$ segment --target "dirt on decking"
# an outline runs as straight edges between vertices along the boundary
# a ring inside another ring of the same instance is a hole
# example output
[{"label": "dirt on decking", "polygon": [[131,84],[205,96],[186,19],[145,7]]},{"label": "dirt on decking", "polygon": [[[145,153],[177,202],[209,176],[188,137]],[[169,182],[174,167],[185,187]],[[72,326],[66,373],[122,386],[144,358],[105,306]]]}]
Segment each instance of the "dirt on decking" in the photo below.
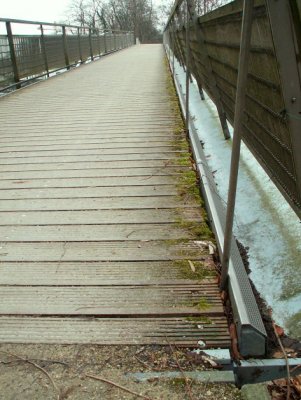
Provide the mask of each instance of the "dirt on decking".
[{"label": "dirt on decking", "polygon": [[[173,347],[145,346],[123,346],[71,345],[42,345],[2,344],[0,348],[0,400],[39,400],[68,399],[72,400],[117,399],[136,399],[140,397],[126,392],[113,385],[96,380],[86,376],[90,374],[102,377],[139,394],[145,399],[154,400],[182,400],[186,399],[193,400],[205,399],[210,400],[240,400],[240,391],[232,385],[222,384],[198,383],[189,381],[185,382],[185,371],[211,369],[201,357],[187,349],[177,349]],[[128,372],[149,372],[152,371],[181,371],[182,379],[164,380],[154,379],[144,383],[139,383],[126,377]]]}]

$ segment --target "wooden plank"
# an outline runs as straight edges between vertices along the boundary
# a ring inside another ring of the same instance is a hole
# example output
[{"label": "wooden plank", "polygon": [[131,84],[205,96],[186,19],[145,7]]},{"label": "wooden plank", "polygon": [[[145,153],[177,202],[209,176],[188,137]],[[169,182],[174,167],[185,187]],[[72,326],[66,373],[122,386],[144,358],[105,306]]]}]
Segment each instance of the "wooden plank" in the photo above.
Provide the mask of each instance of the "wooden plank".
[{"label": "wooden plank", "polygon": [[149,175],[145,176],[131,176],[95,177],[77,178],[45,179],[17,180],[0,180],[0,189],[31,188],[59,188],[102,187],[126,187],[162,185],[175,185],[174,176]]},{"label": "wooden plank", "polygon": [[92,145],[87,145],[86,148],[84,147],[72,150],[62,148],[57,150],[17,151],[0,151],[0,160],[10,158],[14,159],[19,158],[51,157],[70,156],[77,156],[96,155],[100,154],[105,155],[121,155],[125,154],[129,155],[134,154],[154,154],[152,153],[161,154],[159,153],[168,154],[175,156],[181,153],[181,151],[177,151],[173,146],[141,147],[129,147],[123,146],[119,147],[103,148],[102,146]]},{"label": "wooden plank", "polygon": [[177,189],[172,185],[142,186],[133,186],[89,187],[74,187],[44,188],[39,186],[35,189],[10,189],[0,190],[0,200],[11,199],[9,200],[18,199],[35,199],[39,198],[50,199],[55,198],[59,199],[68,198],[72,199],[79,198],[95,198],[118,197],[145,196],[143,197],[154,196],[158,196],[177,195]]},{"label": "wooden plank", "polygon": [[74,242],[116,241],[141,240],[162,240],[185,239],[193,237],[188,230],[180,229],[175,223],[157,224],[135,224],[83,225],[46,225],[42,226],[38,225],[34,226],[0,226],[0,237],[7,242],[29,241],[34,242],[63,242],[67,241]]},{"label": "wooden plank", "polygon": [[52,210],[56,211],[85,210],[106,210],[121,209],[125,210],[136,209],[152,209],[156,208],[163,209],[176,209],[180,207],[192,207],[198,204],[191,201],[179,201],[178,196],[166,195],[158,196],[156,191],[154,196],[107,197],[99,198],[91,198],[87,197],[79,198],[53,199],[26,199],[0,200],[0,211],[20,211],[24,212],[29,211],[37,211]]},{"label": "wooden plank", "polygon": [[136,176],[141,178],[143,176],[147,178],[147,180],[154,176],[171,176],[175,175],[179,176],[180,172],[191,170],[187,167],[185,168],[177,166],[159,166],[151,168],[146,167],[144,168],[131,168],[127,169],[123,168],[92,168],[83,170],[79,169],[56,170],[44,171],[37,170],[35,171],[20,171],[4,172],[0,171],[0,180],[29,180],[34,179],[77,178],[82,178],[117,177],[125,177]]},{"label": "wooden plank", "polygon": [[103,136],[98,134],[92,135],[88,135],[84,133],[81,135],[68,135],[63,134],[58,137],[51,138],[47,137],[45,139],[41,138],[32,139],[27,137],[27,136],[22,139],[13,140],[14,138],[10,137],[5,139],[3,136],[0,136],[1,149],[13,148],[34,149],[38,147],[46,149],[49,148],[62,146],[66,147],[66,145],[77,146],[89,144],[107,146],[119,145],[123,144],[126,146],[134,147],[137,145],[142,145],[145,147],[146,142],[156,146],[159,145],[170,145],[173,141],[170,135],[164,135],[147,137],[148,133],[143,136],[139,136],[138,134],[129,136],[125,134],[118,136],[101,137]]},{"label": "wooden plank", "polygon": [[[159,315],[164,316],[207,315],[218,314],[223,315],[223,308],[218,297],[218,289],[216,285],[209,286],[200,284],[183,287],[175,286],[145,287],[141,286],[113,287],[69,287],[0,287],[0,295],[2,299],[0,306],[0,315],[76,315],[127,316],[135,315],[137,317],[142,316]],[[206,306],[197,307],[201,297]]]},{"label": "wooden plank", "polygon": [[[175,284],[184,286],[194,284],[198,281],[187,279],[187,271],[190,267],[189,263],[184,263],[185,267],[179,263],[170,261],[148,262],[135,262],[61,262],[60,264],[53,262],[25,262],[21,263],[9,262],[2,262],[0,265],[0,285],[21,286],[107,286],[142,285],[166,285]],[[203,283],[208,281],[212,284],[216,282],[216,278],[202,279]],[[207,260],[203,262],[207,269],[211,266],[212,260]]]},{"label": "wooden plank", "polygon": [[11,261],[17,262],[32,261],[50,261],[54,262],[71,261],[119,261],[165,261],[181,259],[202,260],[208,251],[205,247],[196,245],[193,241],[182,244],[172,244],[164,240],[162,241],[139,241],[93,242],[86,242],[74,243],[70,242],[56,243],[18,243],[2,242],[0,252],[0,262]]},{"label": "wooden plank", "polygon": [[[51,155],[56,152],[61,153],[77,151],[81,154],[85,151],[105,150],[104,155],[108,150],[121,151],[120,149],[129,149],[130,152],[140,149],[145,152],[146,140],[138,142],[132,142],[123,141],[111,143],[87,143],[83,142],[78,144],[72,143],[64,143],[48,145],[28,144],[24,145],[24,143],[18,146],[14,145],[0,147],[0,156],[4,155],[7,153],[11,153],[16,156],[24,154],[25,155],[39,152],[46,155]],[[157,142],[153,141],[149,142],[150,147],[146,148],[151,152],[155,151],[159,152],[169,150],[175,150],[175,146],[171,140],[168,142]]]},{"label": "wooden plank", "polygon": [[130,169],[135,168],[157,168],[158,170],[170,167],[171,168],[181,168],[181,166],[177,164],[177,160],[171,160],[159,159],[157,160],[133,160],[123,161],[121,160],[117,162],[113,160],[107,161],[97,161],[91,162],[87,161],[81,162],[82,161],[63,163],[65,162],[57,163],[36,163],[32,164],[28,163],[24,164],[1,165],[1,172],[14,172],[37,171],[43,172],[44,171],[68,171],[72,170],[77,171],[92,169],[107,169],[105,170],[121,169],[128,170],[130,174]]},{"label": "wooden plank", "polygon": [[26,157],[10,158],[8,157],[0,159],[0,165],[31,164],[38,164],[63,163],[67,164],[77,162],[87,162],[112,161],[116,162],[125,161],[152,160],[175,160],[177,152],[170,152],[158,153],[156,152],[143,154],[145,153],[121,154],[102,154],[99,152],[101,154],[93,155],[95,154],[83,155],[70,155],[50,157]]},{"label": "wooden plank", "polygon": [[57,127],[55,128],[45,126],[41,131],[33,131],[32,129],[24,127],[22,131],[11,128],[0,136],[0,142],[12,144],[12,140],[16,140],[16,142],[38,141],[42,143],[45,141],[49,141],[62,140],[74,138],[75,141],[79,139],[90,138],[113,140],[122,138],[130,140],[138,137],[146,141],[149,137],[158,138],[170,138],[170,134],[173,133],[173,129],[169,128],[160,127],[160,129],[134,128],[124,127],[115,129],[111,127],[108,127],[104,129],[90,129],[89,127],[83,128],[78,128],[77,126],[64,128]]},{"label": "wooden plank", "polygon": [[197,342],[201,339],[208,348],[213,347],[227,348],[230,344],[226,318],[212,316],[198,324],[203,329],[197,328],[197,324],[184,318],[125,318],[87,318],[23,317],[0,317],[0,342],[19,343],[82,344],[116,345],[125,344],[143,345],[152,344],[167,345],[174,342],[179,346],[198,347]]},{"label": "wooden plank", "polygon": [[189,221],[201,222],[202,220],[200,212],[198,208],[183,208],[182,210],[150,208],[152,209],[117,210],[119,209],[90,211],[86,210],[74,211],[55,211],[31,212],[29,211],[25,213],[16,211],[8,212],[0,212],[0,226],[13,225],[41,225],[75,225],[84,224],[88,225],[107,224],[125,224],[170,223],[174,223],[179,221],[179,215]]},{"label": "wooden plank", "polygon": [[[1,147],[20,146],[24,146],[28,147],[33,146],[52,146],[56,144],[86,144],[86,143],[112,145],[122,143],[145,144],[146,138],[149,143],[165,143],[169,144],[173,141],[170,132],[145,132],[111,133],[106,132],[101,134],[84,132],[76,134],[76,127],[74,135],[63,130],[61,135],[54,135],[40,136],[36,137],[29,134],[23,137],[18,137],[16,140],[14,137],[1,135],[0,138]],[[150,133],[152,134],[150,138]]]}]

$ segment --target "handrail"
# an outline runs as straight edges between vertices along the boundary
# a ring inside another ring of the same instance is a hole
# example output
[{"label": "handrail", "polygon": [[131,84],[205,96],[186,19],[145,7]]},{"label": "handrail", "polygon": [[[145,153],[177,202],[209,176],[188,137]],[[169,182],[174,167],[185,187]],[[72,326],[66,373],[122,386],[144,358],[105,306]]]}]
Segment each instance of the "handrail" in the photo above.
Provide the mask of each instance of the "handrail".
[{"label": "handrail", "polygon": [[[10,90],[13,88],[19,88],[23,85],[33,80],[47,76],[63,69],[67,69],[83,63],[89,60],[93,61],[97,57],[129,47],[135,43],[134,33],[131,31],[127,31],[107,29],[102,30],[89,27],[57,23],[0,18],[0,24],[4,22],[6,29],[6,35],[0,35],[0,93]],[[39,33],[29,34],[13,34],[12,24],[34,25],[38,25]],[[52,27],[57,30],[46,32],[45,26]],[[58,27],[61,31],[57,34]]]},{"label": "handrail", "polygon": [[179,6],[180,7],[183,3],[183,2],[187,0],[176,0],[176,1],[172,9],[169,17],[167,21],[166,26],[165,25],[164,31],[166,31],[166,28],[167,30],[169,24],[174,16],[175,13]]},{"label": "handrail", "polygon": [[30,21],[17,19],[5,18],[0,18],[0,22],[4,22],[5,23],[7,22],[21,24],[35,25],[56,26],[64,27],[69,28],[77,28],[89,30],[90,29],[100,32],[105,32],[126,33],[133,33],[133,31],[120,30],[112,29],[106,29],[92,28],[88,26],[82,25],[73,25],[62,23],[58,23],[54,22],[52,23],[48,22],[36,21]]}]

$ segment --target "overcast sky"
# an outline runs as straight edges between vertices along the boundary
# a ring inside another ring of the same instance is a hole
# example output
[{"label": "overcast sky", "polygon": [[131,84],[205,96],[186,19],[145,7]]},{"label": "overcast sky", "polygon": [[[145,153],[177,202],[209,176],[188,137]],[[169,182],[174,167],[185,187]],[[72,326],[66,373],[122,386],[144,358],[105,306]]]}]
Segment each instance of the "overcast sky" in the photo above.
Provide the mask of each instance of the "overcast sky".
[{"label": "overcast sky", "polygon": [[28,20],[36,20],[46,22],[53,22],[62,19],[66,16],[66,10],[71,0],[0,0],[0,12],[2,18],[12,18]]},{"label": "overcast sky", "polygon": [[[6,18],[28,20],[46,22],[59,22],[68,20],[67,10],[69,5],[72,0],[0,0],[0,18]],[[36,33],[36,26],[22,26],[13,24],[13,33],[25,33],[29,34]],[[3,23],[0,26],[0,34],[5,34],[5,27]],[[154,4],[160,4],[161,0],[154,0]]]},{"label": "overcast sky", "polygon": [[[35,20],[45,22],[51,22],[63,20],[67,19],[67,15],[66,11],[71,0],[0,0],[0,16],[3,18],[11,18],[29,20]],[[153,3],[160,4],[160,0],[155,0]]]}]

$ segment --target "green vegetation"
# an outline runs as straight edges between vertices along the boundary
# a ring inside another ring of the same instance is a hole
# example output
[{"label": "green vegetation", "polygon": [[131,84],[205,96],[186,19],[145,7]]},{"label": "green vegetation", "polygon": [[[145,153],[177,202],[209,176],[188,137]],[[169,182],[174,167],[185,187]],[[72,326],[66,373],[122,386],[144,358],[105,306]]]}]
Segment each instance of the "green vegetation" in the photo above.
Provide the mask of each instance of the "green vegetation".
[{"label": "green vegetation", "polygon": [[195,269],[195,273],[192,269],[188,260],[178,260],[174,261],[174,266],[176,266],[179,270],[180,275],[183,279],[187,279],[201,281],[205,279],[211,278],[215,276],[216,274],[214,270],[207,266],[201,261],[191,261]]},{"label": "green vegetation", "polygon": [[197,316],[193,316],[191,317],[187,317],[186,320],[195,323],[196,325],[199,324],[212,324],[212,320],[209,317],[205,316],[201,316],[195,317]]}]

